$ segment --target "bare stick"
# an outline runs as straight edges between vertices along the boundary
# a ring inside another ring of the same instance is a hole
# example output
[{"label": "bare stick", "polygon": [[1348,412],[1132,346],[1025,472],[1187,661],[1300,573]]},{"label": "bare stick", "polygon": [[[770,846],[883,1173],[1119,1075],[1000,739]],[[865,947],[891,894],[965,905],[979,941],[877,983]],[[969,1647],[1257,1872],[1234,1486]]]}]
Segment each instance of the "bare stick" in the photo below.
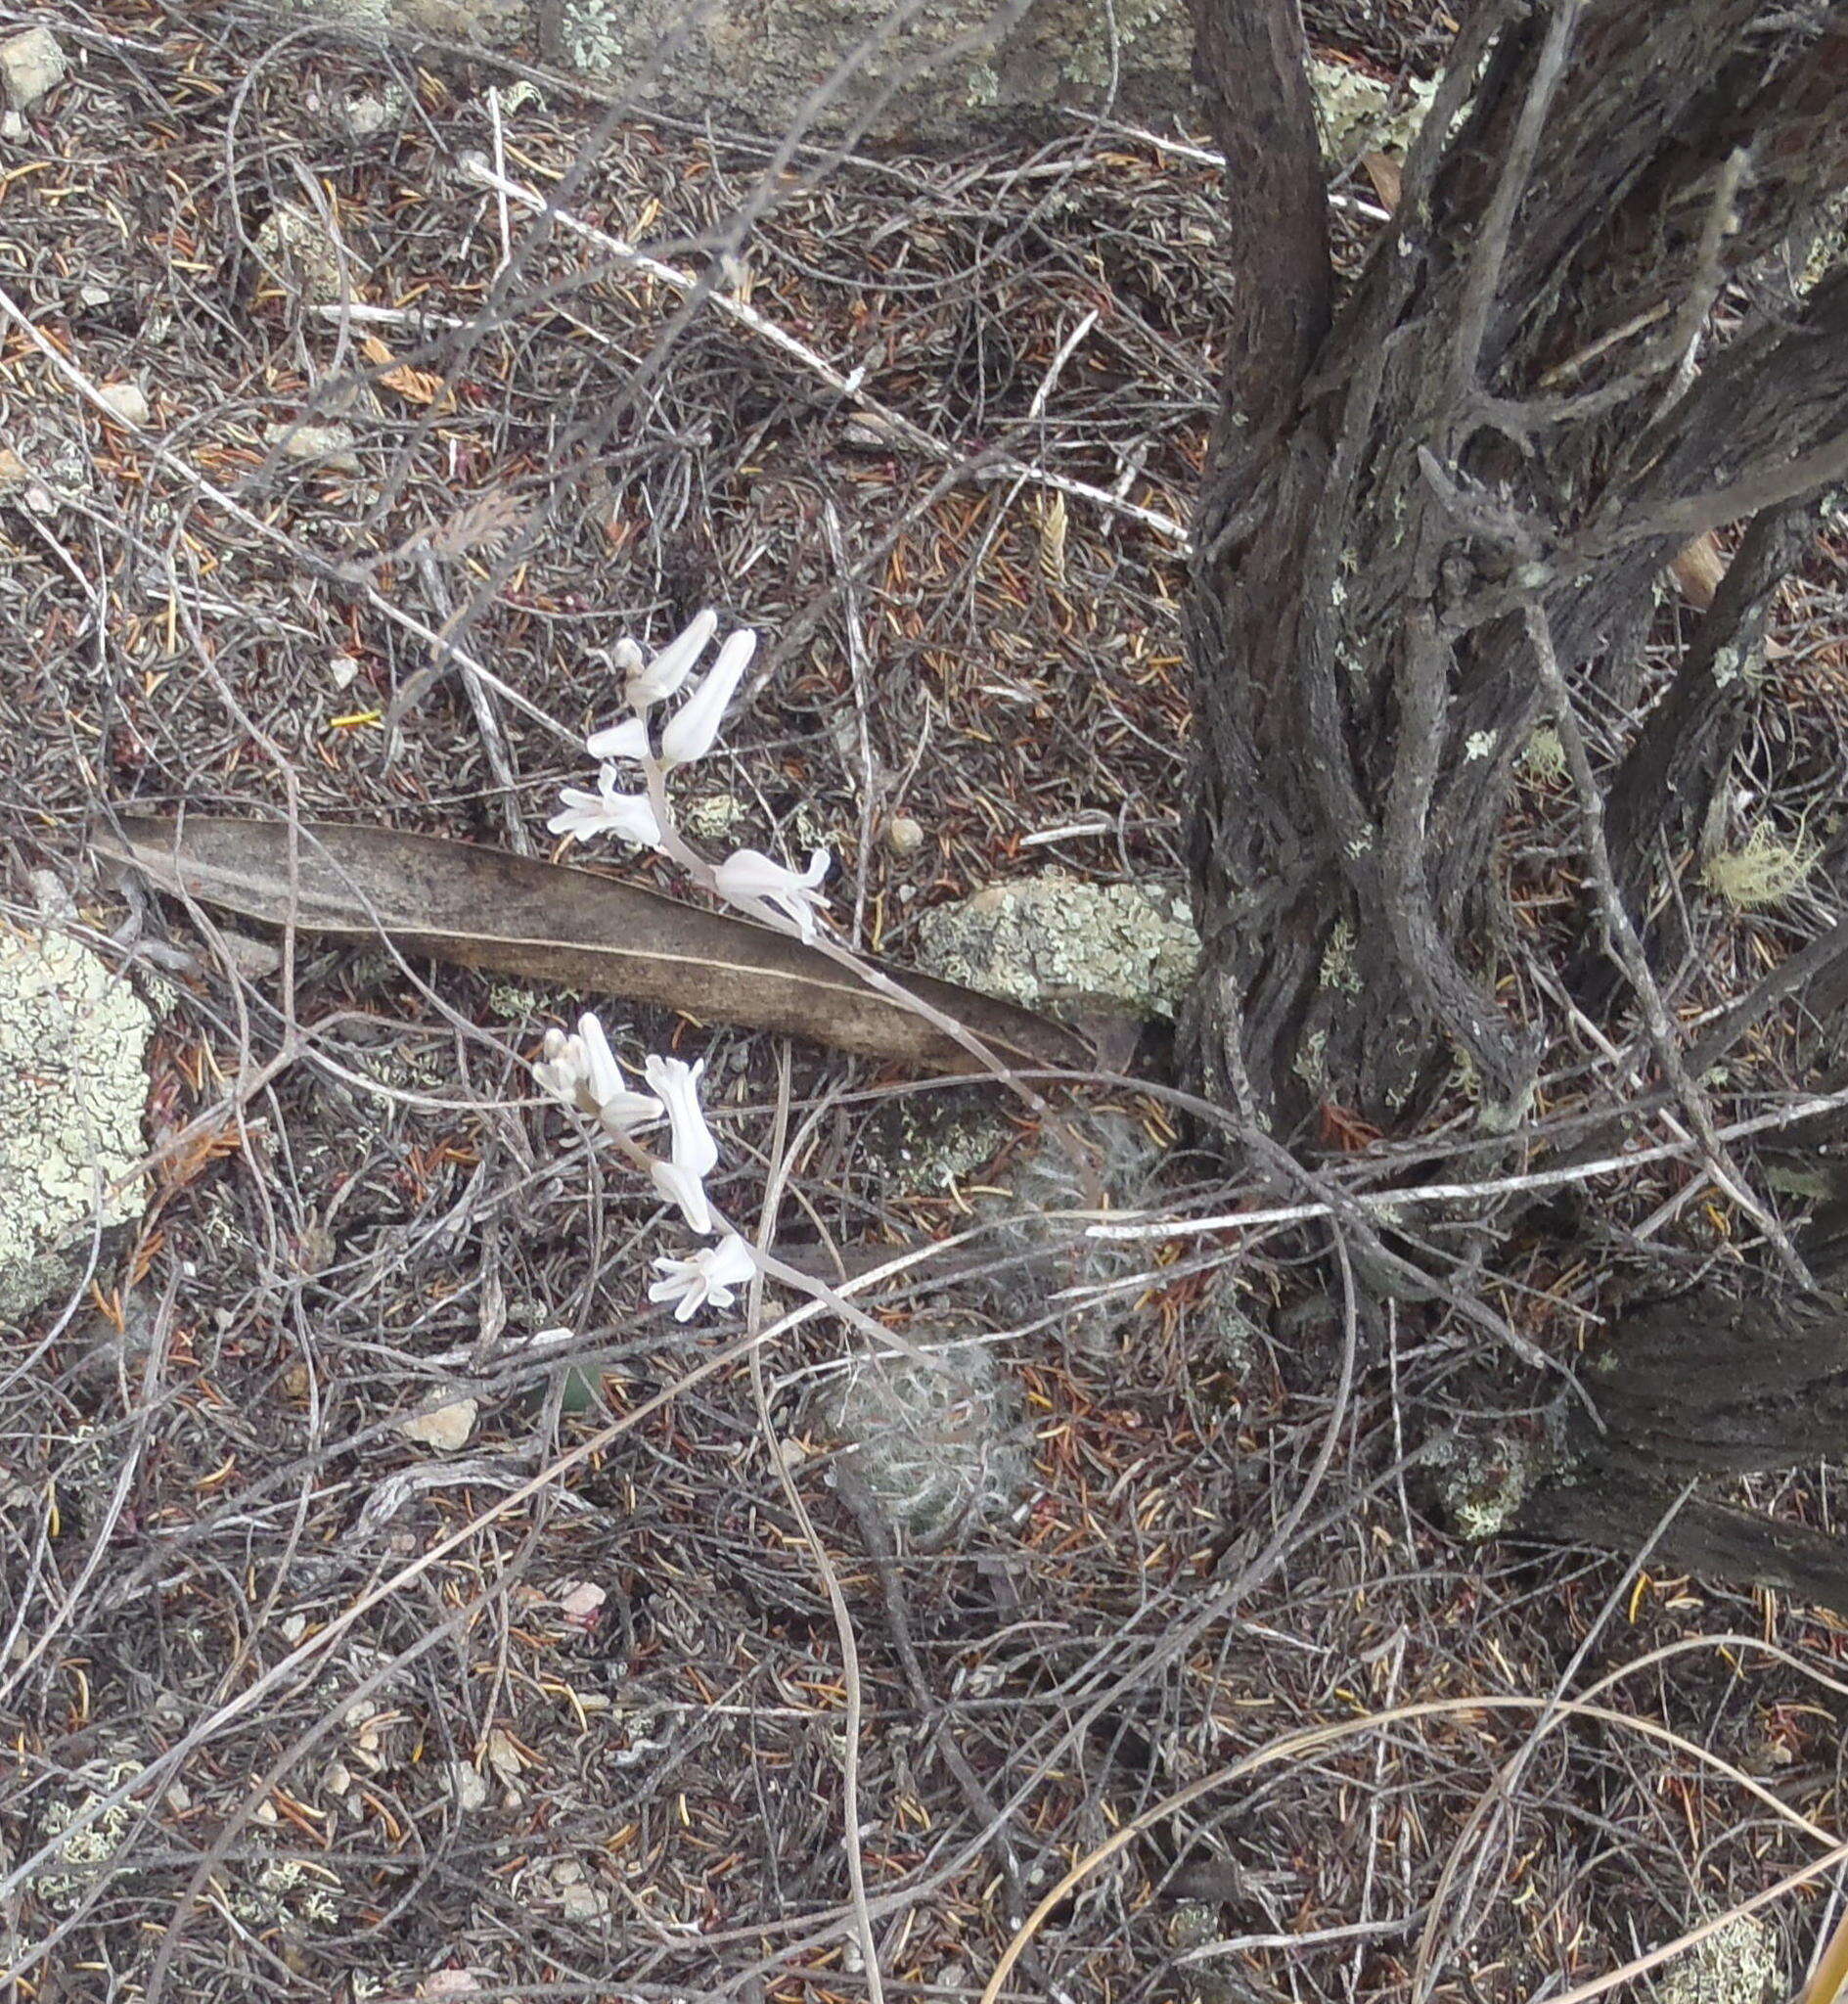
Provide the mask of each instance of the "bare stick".
[{"label": "bare stick", "polygon": [[1605,834],[1602,798],[1554,644],[1545,609],[1531,600],[1523,611],[1526,629],[1577,794],[1588,873],[1600,914],[1608,947],[1636,993],[1658,1063],[1684,1108],[1715,1183],[1757,1223],[1800,1286],[1813,1290],[1817,1284],[1781,1225],[1752,1192],[1728,1156],[1705,1092],[1687,1069],[1677,1031],[1633,924],[1616,889]]}]

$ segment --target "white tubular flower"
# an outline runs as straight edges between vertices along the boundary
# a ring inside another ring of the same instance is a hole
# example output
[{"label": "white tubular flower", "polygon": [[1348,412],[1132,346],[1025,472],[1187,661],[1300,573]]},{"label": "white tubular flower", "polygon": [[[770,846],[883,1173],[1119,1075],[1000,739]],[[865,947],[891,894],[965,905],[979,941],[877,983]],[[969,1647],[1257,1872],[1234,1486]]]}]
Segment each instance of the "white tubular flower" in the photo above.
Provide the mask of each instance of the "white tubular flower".
[{"label": "white tubular flower", "polygon": [[647,722],[643,716],[635,715],[590,735],[585,741],[586,749],[591,756],[604,760],[621,759],[639,761],[649,757],[651,750]]},{"label": "white tubular flower", "polygon": [[742,1237],[729,1233],[715,1246],[704,1249],[690,1258],[655,1257],[653,1264],[664,1277],[649,1287],[649,1299],[659,1302],[674,1301],[675,1320],[685,1322],[707,1303],[724,1310],[732,1306],[736,1289],[751,1280],[756,1266]]},{"label": "white tubular flower", "polygon": [[665,1108],[653,1096],[622,1087],[608,1099],[601,1102],[596,1111],[596,1117],[608,1133],[618,1139],[624,1139],[665,1118]]},{"label": "white tubular flower", "polygon": [[652,848],[659,847],[662,840],[659,825],[646,795],[626,795],[616,792],[616,768],[606,765],[600,775],[597,793],[574,788],[563,788],[561,797],[565,805],[546,823],[550,833],[579,841],[598,834],[613,834],[621,840]]},{"label": "white tubular flower", "polygon": [[728,637],[706,676],[664,726],[661,735],[661,762],[670,768],[694,761],[711,749],[730,704],[756,649],[757,635],[752,629],[743,628]]},{"label": "white tubular flower", "polygon": [[689,1227],[697,1234],[707,1235],[715,1228],[702,1176],[673,1162],[655,1161],[651,1165],[651,1176],[658,1195],[679,1207]]},{"label": "white tubular flower", "polygon": [[691,1229],[704,1236],[714,1229],[703,1180],[717,1163],[718,1152],[698,1096],[703,1061],[690,1067],[682,1061],[651,1055],[645,1065],[645,1077],[666,1107],[672,1134],[670,1161],[652,1163],[651,1174],[658,1193],[679,1207]]},{"label": "white tubular flower", "polygon": [[691,1066],[680,1060],[650,1055],[644,1069],[647,1081],[665,1104],[672,1128],[672,1159],[675,1165],[702,1179],[718,1162],[718,1147],[708,1127],[698,1093],[704,1067],[704,1059]]},{"label": "white tubular flower", "polygon": [[544,1058],[531,1066],[535,1078],[543,1089],[564,1104],[588,1113],[596,1111],[588,1096],[589,1063],[581,1037],[568,1035],[555,1027],[547,1030],[544,1041]]},{"label": "white tubular flower", "polygon": [[651,1095],[636,1092],[627,1085],[599,1019],[588,1011],[579,1021],[577,1043],[581,1044],[587,1075],[585,1088],[593,1105],[587,1108],[612,1137],[624,1138],[665,1117],[665,1107]]},{"label": "white tubular flower", "polygon": [[629,704],[638,713],[674,693],[681,687],[717,628],[717,614],[710,609],[699,612],[686,627],[645,666],[630,674],[625,691]]},{"label": "white tubular flower", "polygon": [[577,1032],[584,1054],[589,1091],[594,1102],[600,1107],[608,1100],[625,1089],[622,1076],[600,1020],[594,1013],[587,1012],[579,1018]]},{"label": "white tubular flower", "polygon": [[719,865],[713,873],[715,888],[727,901],[747,906],[752,903],[767,904],[784,915],[807,942],[815,938],[815,912],[826,905],[819,889],[833,864],[829,851],[818,847],[812,851],[807,869],[798,873],[780,864],[756,849],[741,848]]},{"label": "white tubular flower", "polygon": [[635,1092],[626,1085],[599,1020],[588,1012],[580,1020],[578,1033],[569,1036],[555,1027],[546,1032],[543,1059],[532,1066],[535,1078],[544,1089],[566,1106],[597,1120],[611,1134],[623,1138],[665,1117],[666,1109],[654,1096]]}]

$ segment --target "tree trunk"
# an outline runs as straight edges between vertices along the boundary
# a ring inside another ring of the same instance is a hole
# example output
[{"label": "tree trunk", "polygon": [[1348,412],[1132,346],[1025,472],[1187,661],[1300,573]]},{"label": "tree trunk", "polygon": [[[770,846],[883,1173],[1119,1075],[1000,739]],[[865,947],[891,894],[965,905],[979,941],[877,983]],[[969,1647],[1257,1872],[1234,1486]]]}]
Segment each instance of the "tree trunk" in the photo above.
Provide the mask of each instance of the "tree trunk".
[{"label": "tree trunk", "polygon": [[1598,1425],[1576,1403],[1568,1412],[1559,1475],[1537,1491],[1523,1511],[1519,1527],[1532,1533],[1634,1551],[1652,1539],[1651,1550],[1668,1567],[1779,1589],[1848,1616],[1848,1543],[1825,1530],[1781,1523],[1695,1494],[1677,1504],[1685,1485],[1701,1478],[1778,1472],[1838,1455],[1848,1433],[1848,1293],[1735,1298],[1702,1289],[1621,1317],[1584,1377],[1598,1407]]},{"label": "tree trunk", "polygon": [[[1310,1117],[1404,1128],[1461,1064],[1491,1118],[1517,1119],[1538,1065],[1537,1033],[1513,988],[1513,915],[1495,865],[1511,784],[1544,702],[1527,637],[1537,615],[1577,684],[1621,682],[1646,626],[1654,579],[1688,541],[1725,523],[1748,521],[1745,566],[1715,602],[1690,678],[1737,668],[1767,595],[1799,545],[1791,510],[1848,472],[1848,272],[1761,313],[1695,374],[1712,303],[1848,181],[1848,115],[1841,104],[1848,8],[1760,26],[1756,0],[1555,0],[1551,6],[1485,0],[1468,17],[1427,125],[1407,164],[1397,216],[1337,314],[1296,0],[1194,0],[1200,77],[1222,148],[1241,302],[1201,505],[1189,613],[1201,757],[1194,853],[1205,960],[1183,1024],[1183,1057],[1201,1089],[1290,1136]],[[1664,709],[1619,775],[1612,801],[1622,889],[1645,902],[1660,833],[1684,827],[1729,749],[1726,703],[1700,683]]]}]

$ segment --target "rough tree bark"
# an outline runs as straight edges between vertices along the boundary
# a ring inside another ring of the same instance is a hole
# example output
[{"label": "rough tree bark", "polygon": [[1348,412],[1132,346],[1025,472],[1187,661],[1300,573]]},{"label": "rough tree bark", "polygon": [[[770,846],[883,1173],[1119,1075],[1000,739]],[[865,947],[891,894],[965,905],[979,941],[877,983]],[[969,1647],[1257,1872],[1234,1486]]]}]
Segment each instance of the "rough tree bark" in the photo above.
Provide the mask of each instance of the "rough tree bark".
[{"label": "rough tree bark", "polygon": [[1201,757],[1194,856],[1206,958],[1183,1025],[1183,1054],[1199,1085],[1288,1138],[1315,1113],[1402,1128],[1461,1061],[1475,1075],[1486,1114],[1518,1118],[1539,1058],[1502,949],[1515,923],[1494,867],[1511,781],[1544,701],[1529,639],[1537,614],[1576,686],[1622,687],[1662,568],[1703,530],[1746,520],[1746,545],[1698,632],[1682,686],[1638,741],[1607,797],[1615,875],[1642,905],[1663,844],[1698,818],[1748,687],[1737,672],[1769,595],[1799,547],[1803,505],[1848,473],[1848,270],[1764,312],[1697,372],[1708,312],[1721,289],[1810,223],[1848,178],[1848,7],[1769,10],[1754,0],[1478,0],[1411,160],[1395,220],[1337,313],[1296,0],[1193,0],[1200,78],[1223,151],[1241,312],[1229,334],[1224,405],[1204,482],[1190,615]]},{"label": "rough tree bark", "polygon": [[1739,1299],[1703,1289],[1637,1310],[1618,1321],[1583,1375],[1599,1406],[1597,1427],[1578,1404],[1568,1409],[1558,1471],[1527,1501],[1519,1528],[1537,1535],[1634,1551],[1648,1540],[1663,1565],[1770,1587],[1848,1616],[1848,1542],[1821,1528],[1779,1523],[1698,1494],[1681,1497],[1686,1485],[1705,1478],[1773,1473],[1839,1456],[1848,1428],[1848,1294],[1831,1287],[1812,1296]]},{"label": "rough tree bark", "polygon": [[[1348,296],[1337,305],[1296,0],[1193,0],[1201,80],[1224,152],[1239,305],[1199,515],[1189,613],[1201,756],[1194,856],[1205,960],[1182,1026],[1182,1057],[1200,1088],[1284,1143],[1300,1142],[1310,1121],[1406,1131],[1461,1063],[1475,1079],[1485,1116],[1518,1122],[1541,1053],[1514,978],[1513,913],[1496,865],[1517,761],[1546,705],[1586,698],[1625,714],[1660,572],[1692,538],[1741,521],[1745,532],[1673,683],[1602,783],[1577,767],[1587,851],[1608,862],[1568,978],[1595,1007],[1625,992],[1603,931],[1613,895],[1659,967],[1684,951],[1662,888],[1697,834],[1757,693],[1752,668],[1771,595],[1807,546],[1820,494],[1848,477],[1848,264],[1782,296],[1764,277],[1775,250],[1804,244],[1848,177],[1848,4],[1771,9],[1758,0],[1476,0],[1412,159],[1396,214]],[[1601,1410],[1527,1508],[1527,1529],[1629,1549],[1653,1536],[1669,1561],[1848,1609],[1848,1553],[1833,1537],[1778,1525],[1683,1488],[1703,1478],[1786,1467],[1838,1450],[1848,1404],[1848,1293],[1739,1303],[1701,1294],[1624,1318],[1588,1385]],[[1764,982],[1685,1060],[1683,1080],[1803,979],[1812,1005],[1848,964],[1845,927]],[[1729,342],[1710,346],[1710,310],[1734,280],[1758,303]],[[1657,998],[1650,1032],[1662,1053],[1675,1046]]]}]

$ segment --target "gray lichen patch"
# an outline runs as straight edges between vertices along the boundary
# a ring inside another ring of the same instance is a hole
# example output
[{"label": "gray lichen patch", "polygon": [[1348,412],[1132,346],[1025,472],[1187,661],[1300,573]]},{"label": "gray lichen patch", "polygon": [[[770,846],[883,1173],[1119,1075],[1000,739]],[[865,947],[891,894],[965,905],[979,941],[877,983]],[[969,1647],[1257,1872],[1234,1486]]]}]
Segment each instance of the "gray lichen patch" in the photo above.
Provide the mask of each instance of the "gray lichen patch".
[{"label": "gray lichen patch", "polygon": [[61,934],[0,934],[0,1313],[18,1315],[37,1304],[24,1298],[28,1272],[55,1287],[58,1273],[47,1257],[97,1223],[106,1228],[137,1217],[146,1200],[138,1180],[117,1185],[144,1152],[141,1119],[148,1090],[144,1057],[154,1023],[141,999],[95,955]]},{"label": "gray lichen patch", "polygon": [[1012,1138],[1015,1130],[990,1093],[976,1087],[960,1093],[939,1093],[892,1100],[875,1115],[864,1133],[859,1161],[881,1188],[900,1194],[937,1194],[986,1170]]},{"label": "gray lichen patch", "polygon": [[1061,1006],[1105,1000],[1148,1014],[1174,1015],[1198,958],[1199,942],[1183,894],[1175,888],[1122,884],[1097,887],[1054,872],[1041,877],[988,888],[958,903],[936,907],[919,919],[920,962],[927,971],[997,997],[1055,1012]]},{"label": "gray lichen patch", "polygon": [[1501,1536],[1517,1518],[1538,1475],[1534,1445],[1524,1438],[1508,1433],[1478,1433],[1441,1438],[1427,1446],[1422,1457],[1437,1513],[1457,1536],[1473,1543]]},{"label": "gray lichen patch", "polygon": [[1784,1993],[1784,1984],[1777,1936],[1768,1926],[1752,1916],[1741,1917],[1674,1960],[1654,1987],[1659,2004],[1761,2004],[1772,1995]]}]

